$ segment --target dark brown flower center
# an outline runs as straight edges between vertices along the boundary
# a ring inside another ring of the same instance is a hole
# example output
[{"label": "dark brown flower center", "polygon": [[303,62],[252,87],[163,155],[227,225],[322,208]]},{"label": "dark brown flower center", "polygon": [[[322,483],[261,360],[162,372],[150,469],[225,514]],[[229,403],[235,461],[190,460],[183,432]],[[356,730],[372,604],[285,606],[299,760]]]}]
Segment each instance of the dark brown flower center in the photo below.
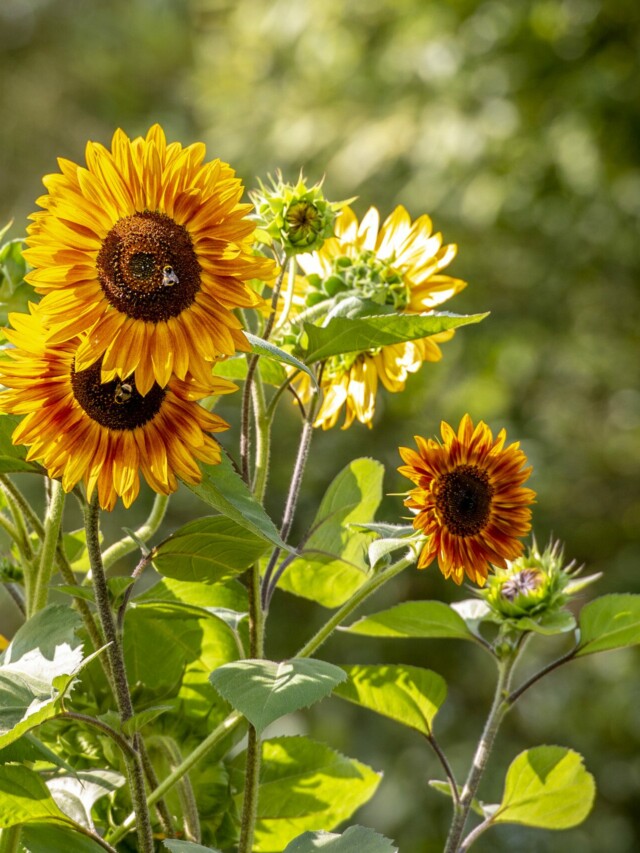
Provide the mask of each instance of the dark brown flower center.
[{"label": "dark brown flower center", "polygon": [[476,534],[483,530],[489,519],[494,490],[485,471],[474,465],[461,465],[441,477],[438,484],[436,496],[436,506],[445,526],[455,536],[468,537]]},{"label": "dark brown flower center", "polygon": [[97,362],[83,371],[72,372],[71,383],[75,399],[89,417],[102,426],[114,430],[133,430],[151,421],[160,410],[166,393],[156,382],[144,398],[136,389],[133,376],[125,380],[119,379],[104,383],[101,382],[101,362]]},{"label": "dark brown flower center", "polygon": [[133,319],[156,323],[175,317],[192,304],[201,286],[200,268],[191,238],[187,230],[164,213],[146,211],[119,220],[104,239],[97,260],[98,276],[103,292],[112,306]]}]

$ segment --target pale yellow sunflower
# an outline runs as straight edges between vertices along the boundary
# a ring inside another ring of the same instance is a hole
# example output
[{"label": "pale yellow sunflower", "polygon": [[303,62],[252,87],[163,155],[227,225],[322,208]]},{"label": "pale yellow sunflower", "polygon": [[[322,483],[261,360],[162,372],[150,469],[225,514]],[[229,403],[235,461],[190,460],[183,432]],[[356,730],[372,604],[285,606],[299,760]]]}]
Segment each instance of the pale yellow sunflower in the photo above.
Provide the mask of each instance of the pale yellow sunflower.
[{"label": "pale yellow sunflower", "polygon": [[523,546],[520,539],[530,531],[531,509],[536,493],[522,485],[530,475],[532,468],[525,468],[527,458],[517,442],[505,447],[506,432],[502,429],[495,440],[489,427],[481,420],[475,428],[468,414],[461,421],[457,434],[446,422],[441,424],[442,442],[415,436],[419,452],[403,447],[398,450],[405,464],[397,470],[415,484],[404,504],[418,512],[412,525],[429,537],[418,560],[418,568],[426,568],[436,557],[443,575],[461,585],[465,575],[480,586],[484,585],[491,564],[500,569],[522,554]]},{"label": "pale yellow sunflower", "polygon": [[[399,205],[381,226],[378,211],[371,207],[360,224],[351,208],[346,206],[336,221],[335,236],[325,241],[320,251],[298,256],[298,261],[307,277],[296,282],[292,318],[311,305],[321,309],[323,300],[340,293],[345,296],[352,294],[399,312],[421,313],[433,310],[465,287],[467,283],[440,272],[455,258],[457,247],[453,244],[443,245],[442,234],[433,232],[432,220],[425,214],[413,222],[405,208]],[[344,430],[356,419],[370,427],[375,410],[375,401],[379,382],[393,393],[403,391],[409,374],[417,372],[425,361],[434,362],[442,359],[440,344],[454,335],[452,330],[413,341],[385,346],[373,351],[354,353],[329,358],[323,368],[320,385],[323,392],[323,401],[314,424],[327,429],[333,427],[345,409]],[[297,391],[303,401],[310,399],[311,389],[308,378],[304,376],[298,380]]]},{"label": "pale yellow sunflower", "polygon": [[134,375],[137,391],[145,396],[156,383],[165,388],[173,374],[184,381],[188,372],[205,384],[216,355],[227,355],[249,347],[233,308],[254,306],[261,301],[247,284],[250,279],[272,279],[274,263],[252,253],[251,242],[255,226],[247,217],[252,205],[239,203],[244,189],[229,165],[219,160],[205,163],[205,145],[198,143],[184,148],[178,143],[167,144],[162,128],[155,124],[144,138],[128,139],[122,130],[115,131],[110,150],[92,141],[86,145],[86,168],[59,158],[60,173],[43,178],[48,193],[37,201],[45,211],[33,214],[25,257],[35,269],[26,278],[43,297],[40,309],[46,317],[50,340],[54,345],[86,332],[76,355],[77,369],[82,372],[101,358],[103,381]]},{"label": "pale yellow sunflower", "polygon": [[41,462],[52,478],[60,478],[67,493],[82,480],[90,499],[96,487],[100,504],[105,509],[112,509],[119,495],[127,508],[139,494],[141,472],[151,488],[162,495],[176,491],[179,478],[192,485],[203,478],[196,460],[212,464],[220,463],[221,449],[210,434],[225,430],[229,426],[222,418],[205,410],[197,401],[205,396],[232,392],[237,387],[227,380],[212,377],[205,386],[190,374],[183,379],[173,377],[165,388],[156,383],[142,397],[133,376],[101,382],[100,361],[78,371],[76,360],[79,338],[52,345],[46,338],[46,328],[39,310],[30,305],[32,314],[10,314],[13,329],[6,329],[5,334],[15,347],[7,349],[0,363],[0,382],[8,388],[0,394],[0,411],[25,416],[13,432],[12,442],[29,446],[27,459]]}]

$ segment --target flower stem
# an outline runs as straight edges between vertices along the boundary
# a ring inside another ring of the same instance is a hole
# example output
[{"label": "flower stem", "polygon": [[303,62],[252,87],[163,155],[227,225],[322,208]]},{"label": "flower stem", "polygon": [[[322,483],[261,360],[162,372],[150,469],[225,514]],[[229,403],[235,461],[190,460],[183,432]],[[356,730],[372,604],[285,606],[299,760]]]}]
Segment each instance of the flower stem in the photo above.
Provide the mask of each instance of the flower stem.
[{"label": "flower stem", "polygon": [[458,803],[454,803],[454,813],[444,853],[459,853],[462,837],[472,804],[495,741],[500,725],[510,706],[507,699],[511,677],[520,649],[514,649],[511,653],[498,660],[499,673],[492,705],[481,737],[478,743],[472,764]]},{"label": "flower stem", "polygon": [[[122,724],[132,717],[134,712],[128,685],[122,647],[120,643],[113,614],[110,606],[109,595],[99,542],[99,508],[96,494],[93,499],[85,505],[84,511],[87,548],[90,561],[96,604],[104,635],[108,645],[107,652],[113,677],[114,692],[120,718]],[[134,757],[125,757],[136,820],[139,848],[139,853],[154,853],[154,844],[149,811],[146,801],[146,794],[143,769],[139,751],[137,747],[138,735],[133,738]]]},{"label": "flower stem", "polygon": [[359,588],[348,601],[343,604],[335,613],[297,653],[294,657],[310,657],[329,637],[338,626],[365,600],[378,589],[406,568],[414,563],[416,559],[416,552],[412,549],[395,563],[372,577]]},{"label": "flower stem", "polygon": [[51,492],[44,525],[44,537],[39,558],[39,564],[32,601],[28,602],[27,616],[31,616],[46,607],[49,593],[49,587],[56,563],[56,554],[65,500],[65,493],[60,482],[56,480],[51,480]]},{"label": "flower stem", "polygon": [[[170,496],[156,494],[151,511],[146,521],[135,531],[136,537],[144,542],[148,541],[160,527],[166,512]],[[133,538],[126,536],[105,550],[102,560],[104,568],[108,569],[118,560],[137,549],[139,545]]]},{"label": "flower stem", "polygon": [[23,825],[19,824],[1,830],[0,835],[0,853],[18,853],[22,826]]}]

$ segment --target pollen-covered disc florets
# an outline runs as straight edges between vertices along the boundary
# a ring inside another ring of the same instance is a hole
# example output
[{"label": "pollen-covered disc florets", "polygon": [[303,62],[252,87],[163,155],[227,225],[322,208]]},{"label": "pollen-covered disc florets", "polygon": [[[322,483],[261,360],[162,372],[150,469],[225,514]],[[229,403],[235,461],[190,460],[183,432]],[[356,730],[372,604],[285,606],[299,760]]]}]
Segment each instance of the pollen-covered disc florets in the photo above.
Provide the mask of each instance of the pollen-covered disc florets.
[{"label": "pollen-covered disc florets", "polygon": [[167,144],[163,130],[156,124],[145,137],[131,140],[119,129],[114,135],[111,150],[91,141],[86,148],[86,169],[62,158],[59,162],[61,172],[44,178],[48,193],[37,201],[44,210],[32,216],[25,256],[34,269],[26,278],[43,297],[40,308],[48,326],[48,340],[55,345],[84,334],[76,355],[77,370],[84,370],[102,358],[102,381],[134,376],[138,392],[144,397],[156,383],[165,388],[173,374],[183,381],[189,373],[206,384],[214,359],[248,347],[240,322],[232,312],[234,308],[255,306],[260,301],[247,282],[252,279],[270,280],[275,272],[272,260],[254,255],[251,244],[256,226],[247,216],[252,206],[239,203],[244,189],[231,168],[220,160],[204,163],[205,145]]},{"label": "pollen-covered disc florets", "polygon": [[523,546],[519,539],[530,530],[531,506],[536,493],[522,485],[530,475],[531,469],[525,468],[526,458],[517,443],[505,447],[506,434],[503,429],[494,441],[492,431],[482,421],[474,428],[470,416],[464,415],[457,433],[447,424],[442,422],[442,442],[416,436],[418,451],[404,447],[400,448],[400,455],[406,464],[397,469],[417,486],[408,493],[404,504],[417,512],[412,525],[429,537],[420,555],[417,568],[426,568],[436,557],[443,574],[460,584],[465,576],[482,586],[486,580],[490,565],[503,568],[522,553]]},{"label": "pollen-covered disc florets", "polygon": [[225,421],[204,409],[197,401],[203,397],[235,390],[233,383],[214,377],[204,386],[189,374],[182,380],[173,377],[164,388],[155,382],[144,395],[139,392],[134,374],[103,382],[100,361],[80,369],[77,363],[78,338],[53,345],[48,342],[42,315],[33,306],[31,315],[11,314],[10,319],[14,327],[4,331],[15,348],[6,349],[6,358],[0,362],[0,382],[8,388],[0,394],[0,411],[25,416],[12,434],[13,443],[28,445],[27,459],[41,462],[51,477],[61,479],[65,492],[84,482],[89,498],[97,488],[100,506],[112,510],[119,495],[128,507],[139,494],[141,472],[152,489],[161,494],[168,494],[176,490],[179,478],[189,483],[198,483],[203,476],[197,462],[218,463],[221,457],[220,447],[210,434],[229,428]]}]

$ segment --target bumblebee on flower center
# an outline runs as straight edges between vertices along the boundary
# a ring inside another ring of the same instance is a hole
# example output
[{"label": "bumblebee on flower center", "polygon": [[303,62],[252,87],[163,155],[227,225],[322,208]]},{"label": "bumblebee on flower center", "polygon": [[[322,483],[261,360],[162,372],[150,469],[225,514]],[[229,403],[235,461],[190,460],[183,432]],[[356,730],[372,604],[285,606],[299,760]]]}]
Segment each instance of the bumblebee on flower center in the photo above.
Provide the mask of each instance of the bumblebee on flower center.
[{"label": "bumblebee on flower center", "polygon": [[101,383],[101,363],[99,362],[89,368],[78,372],[73,371],[71,375],[71,385],[75,399],[87,415],[101,426],[114,430],[133,430],[150,422],[161,410],[166,391],[156,383],[145,396],[140,395],[136,388],[133,378],[129,377],[126,382],[115,380],[105,383]]},{"label": "bumblebee on flower center", "polygon": [[98,277],[102,291],[112,306],[133,319],[156,323],[176,317],[193,303],[201,287],[200,268],[190,235],[185,228],[163,213],[146,211],[119,220],[104,238],[97,260]]}]

